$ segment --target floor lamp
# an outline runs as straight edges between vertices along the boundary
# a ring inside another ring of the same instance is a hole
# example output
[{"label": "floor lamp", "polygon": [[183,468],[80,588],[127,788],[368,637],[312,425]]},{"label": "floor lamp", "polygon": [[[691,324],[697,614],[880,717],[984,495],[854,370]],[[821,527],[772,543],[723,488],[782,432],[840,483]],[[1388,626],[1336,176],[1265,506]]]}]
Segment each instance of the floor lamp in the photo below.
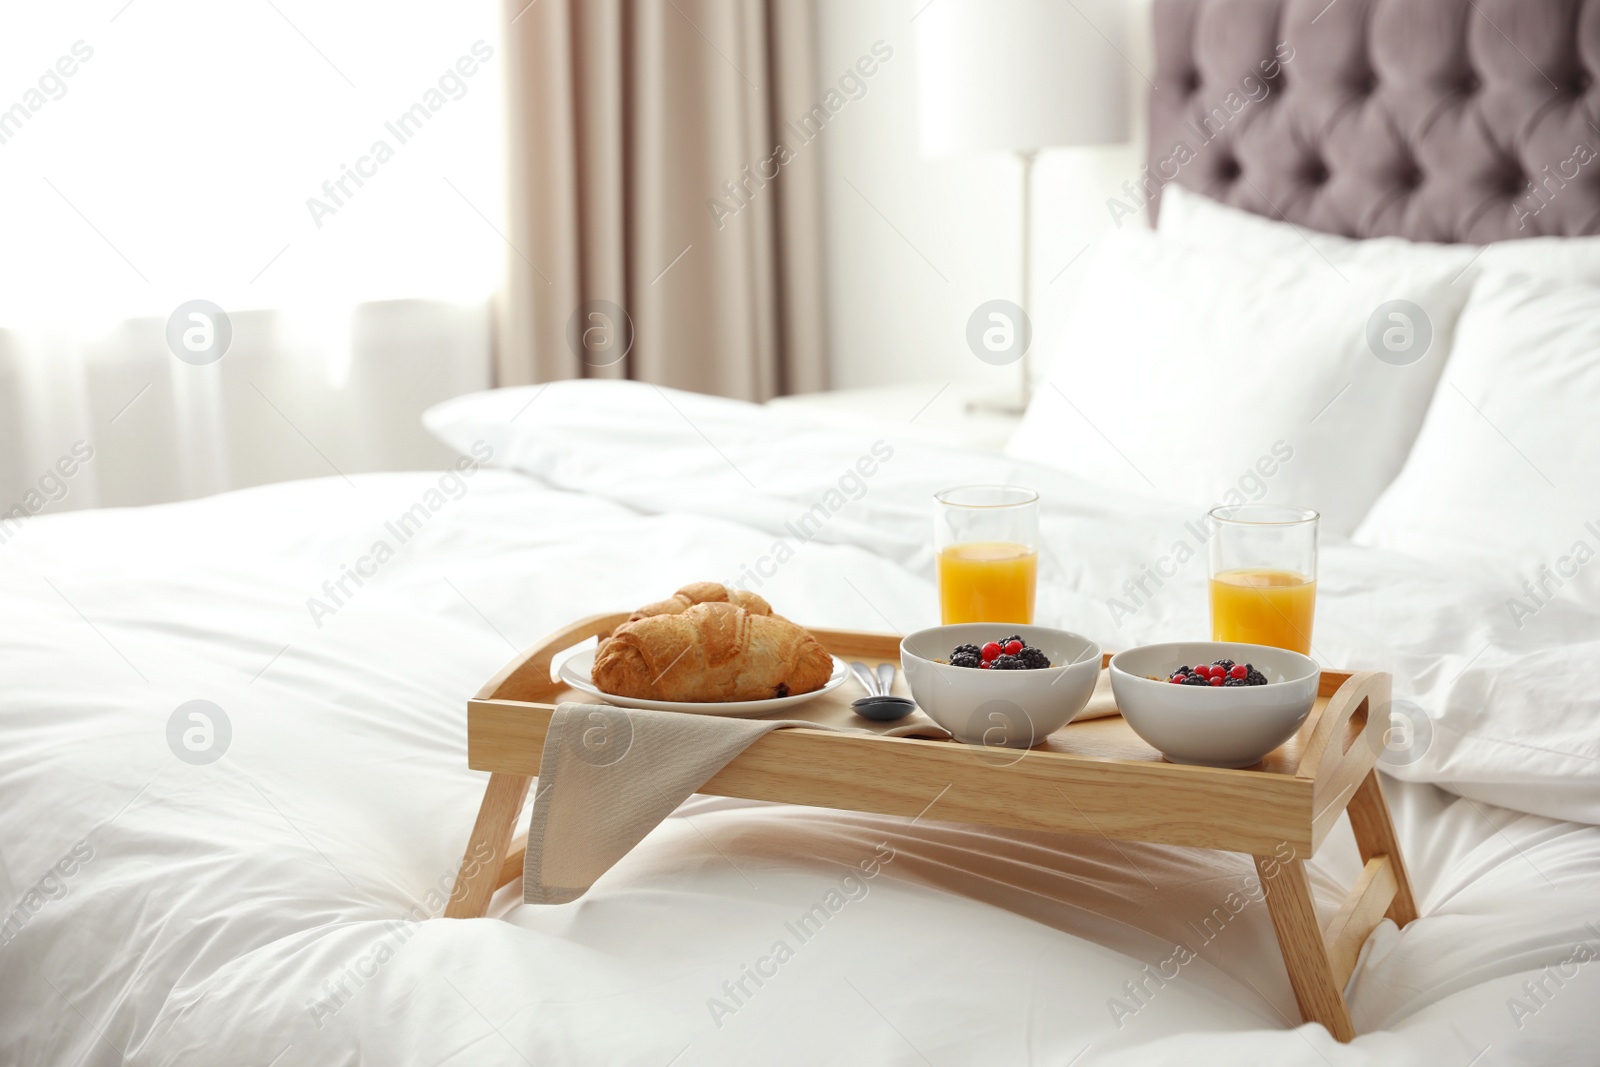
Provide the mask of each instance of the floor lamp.
[{"label": "floor lamp", "polygon": [[[1031,294],[1033,168],[1039,150],[1049,147],[1125,143],[1129,136],[1129,65],[1126,59],[1126,0],[935,0],[916,15],[920,134],[923,154],[933,157],[1000,151],[1014,152],[1021,162],[1021,307],[1027,315]],[[1019,387],[1001,397],[974,402],[981,409],[1015,412],[1026,406],[1032,379],[1032,359],[1026,349],[1021,353]]]}]

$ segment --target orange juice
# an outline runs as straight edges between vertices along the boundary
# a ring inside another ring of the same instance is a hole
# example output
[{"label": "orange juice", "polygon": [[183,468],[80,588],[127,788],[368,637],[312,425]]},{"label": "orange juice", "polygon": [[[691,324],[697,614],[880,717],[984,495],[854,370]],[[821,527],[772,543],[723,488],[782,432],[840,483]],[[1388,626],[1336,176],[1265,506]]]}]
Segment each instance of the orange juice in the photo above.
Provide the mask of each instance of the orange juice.
[{"label": "orange juice", "polygon": [[1262,644],[1310,654],[1317,581],[1291,571],[1268,569],[1238,569],[1218,573],[1210,581],[1213,640]]},{"label": "orange juice", "polygon": [[937,571],[943,625],[972,622],[1003,622],[1032,624],[1038,553],[1021,544],[1002,542],[970,542],[947,546],[937,554]]}]

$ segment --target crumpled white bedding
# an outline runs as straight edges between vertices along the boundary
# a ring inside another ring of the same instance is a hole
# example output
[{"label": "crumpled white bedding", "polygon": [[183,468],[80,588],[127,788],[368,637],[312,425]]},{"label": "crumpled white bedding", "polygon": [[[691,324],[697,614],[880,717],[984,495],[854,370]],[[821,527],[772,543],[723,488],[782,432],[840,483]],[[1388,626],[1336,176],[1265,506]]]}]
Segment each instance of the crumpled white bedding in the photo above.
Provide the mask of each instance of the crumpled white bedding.
[{"label": "crumpled white bedding", "polygon": [[[1402,934],[1381,927],[1351,983],[1359,1039],[1347,1047],[1298,1022],[1263,905],[1249,899],[1248,858],[1073,837],[1053,837],[705,798],[692,800],[575,904],[533,909],[503,890],[491,920],[408,922],[440,909],[485,781],[464,766],[464,699],[518,649],[578,615],[635,604],[771,555],[805,477],[857,452],[808,437],[790,457],[794,489],[762,517],[735,513],[740,494],[707,484],[730,461],[765,488],[783,472],[702,423],[691,441],[641,456],[602,493],[569,493],[512,473],[381,475],[290,484],[153,509],[75,513],[32,522],[0,549],[0,884],[10,917],[0,938],[0,1063],[43,1064],[966,1063],[1400,1064],[1593,1062],[1599,938],[1600,829],[1513,810],[1581,810],[1593,786],[1552,783],[1508,759],[1499,780],[1471,779],[1459,798],[1429,784],[1387,782],[1425,917]],[[841,512],[762,581],[761,590],[793,618],[817,624],[906,629],[931,618],[935,601],[912,526],[926,519],[914,478],[896,488],[895,463],[947,483],[1002,476],[1013,466],[993,458],[900,451],[872,476],[860,518]],[[1120,513],[1071,501],[1046,517],[1045,615],[1119,644],[1203,624],[1199,562],[1116,628],[1097,585],[1101,558],[1125,563],[1172,537],[1170,512],[1119,501]],[[1492,626],[1469,617],[1486,594],[1430,577],[1427,568],[1336,546],[1325,557],[1319,652],[1435,647],[1462,666]],[[185,762],[168,743],[174,709],[197,698],[222,708],[232,736],[214,763]],[[1321,905],[1330,909],[1360,866],[1343,828],[1312,862]],[[607,456],[578,438],[550,478],[603,470]],[[1494,650],[1462,675],[1500,685]],[[820,902],[829,918],[802,939],[793,924]],[[1180,942],[1198,957],[1157,982]],[[1472,774],[1491,750],[1467,747]],[[505,460],[513,444],[481,435]]]}]

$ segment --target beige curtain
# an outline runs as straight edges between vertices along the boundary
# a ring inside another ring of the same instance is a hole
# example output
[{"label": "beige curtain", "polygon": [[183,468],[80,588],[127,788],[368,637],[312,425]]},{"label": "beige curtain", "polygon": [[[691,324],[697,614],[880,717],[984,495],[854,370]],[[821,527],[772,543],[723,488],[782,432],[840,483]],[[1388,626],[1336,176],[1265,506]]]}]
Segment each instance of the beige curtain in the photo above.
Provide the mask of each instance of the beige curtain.
[{"label": "beige curtain", "polygon": [[805,143],[786,125],[816,106],[813,0],[506,0],[510,191],[508,284],[498,307],[497,382],[508,385],[582,376],[624,376],[669,386],[754,400],[825,388],[819,144]]}]

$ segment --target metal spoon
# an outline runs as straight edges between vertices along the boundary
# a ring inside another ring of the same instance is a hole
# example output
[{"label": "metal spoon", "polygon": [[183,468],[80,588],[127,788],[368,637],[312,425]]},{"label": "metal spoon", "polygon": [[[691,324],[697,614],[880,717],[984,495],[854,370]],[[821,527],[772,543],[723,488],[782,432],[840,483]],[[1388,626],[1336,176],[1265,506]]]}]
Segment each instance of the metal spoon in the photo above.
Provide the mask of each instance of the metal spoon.
[{"label": "metal spoon", "polygon": [[873,721],[885,722],[894,721],[905,717],[915,710],[915,703],[907,698],[889,695],[889,688],[892,684],[894,669],[892,664],[880,664],[878,674],[875,678],[865,663],[857,661],[850,663],[851,670],[869,694],[852,702],[852,709],[856,714]]},{"label": "metal spoon", "polygon": [[896,671],[894,665],[888,662],[883,662],[878,665],[877,671],[881,694],[887,695],[891,693]]},{"label": "metal spoon", "polygon": [[865,663],[861,661],[853,661],[848,664],[852,674],[863,687],[869,697],[880,695],[877,686],[877,680]]}]

